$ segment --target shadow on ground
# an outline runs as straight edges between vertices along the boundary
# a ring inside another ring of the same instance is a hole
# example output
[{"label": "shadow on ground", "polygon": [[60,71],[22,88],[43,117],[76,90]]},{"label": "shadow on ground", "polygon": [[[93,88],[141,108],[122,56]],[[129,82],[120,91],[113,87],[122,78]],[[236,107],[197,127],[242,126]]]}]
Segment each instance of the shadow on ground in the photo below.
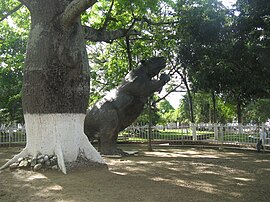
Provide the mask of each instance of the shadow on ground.
[{"label": "shadow on ground", "polygon": [[[23,170],[19,170],[11,171],[7,169],[0,172],[0,201],[65,201],[69,202],[86,201],[101,202],[112,201],[116,202],[149,201],[161,202],[168,201],[203,201],[207,202],[214,201],[269,201],[270,181],[270,153],[259,153],[248,151],[219,150],[202,148],[155,148],[153,152],[148,152],[145,146],[133,145],[122,147],[128,150],[139,150],[138,155],[119,158],[104,158],[108,164],[109,169],[93,167],[87,168],[78,168],[65,175],[57,171],[45,171],[40,173]],[[0,147],[0,165],[10,158],[17,153],[23,148],[6,148]]]}]

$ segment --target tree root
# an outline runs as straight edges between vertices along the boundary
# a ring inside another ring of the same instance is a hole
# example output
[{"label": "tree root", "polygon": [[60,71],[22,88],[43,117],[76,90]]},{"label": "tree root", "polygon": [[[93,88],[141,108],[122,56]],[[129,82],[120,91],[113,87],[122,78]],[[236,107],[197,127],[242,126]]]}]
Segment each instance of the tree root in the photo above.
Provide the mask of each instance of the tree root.
[{"label": "tree root", "polygon": [[17,162],[19,158],[24,157],[29,155],[28,150],[27,148],[24,148],[20,153],[16,155],[1,167],[0,166],[0,170],[2,170],[9,167],[12,163]]},{"label": "tree root", "polygon": [[[106,166],[106,164],[102,157],[100,155],[92,145],[91,145],[86,136],[82,136],[82,138],[80,142],[80,146],[78,150],[78,152],[77,159],[81,158],[82,158],[86,161],[92,162],[94,164],[98,164]],[[57,163],[60,170],[65,174],[67,174],[67,170],[66,165],[72,163],[76,164],[76,160],[73,162],[65,162],[63,151],[60,144],[56,144],[56,145],[53,156],[54,155],[58,156],[57,157]],[[28,156],[29,155],[35,156],[42,153],[38,152],[37,154],[30,154],[28,150],[27,145],[20,153],[16,155],[1,167],[0,166],[0,170],[7,168],[13,163],[17,162],[20,157],[24,158]]]}]

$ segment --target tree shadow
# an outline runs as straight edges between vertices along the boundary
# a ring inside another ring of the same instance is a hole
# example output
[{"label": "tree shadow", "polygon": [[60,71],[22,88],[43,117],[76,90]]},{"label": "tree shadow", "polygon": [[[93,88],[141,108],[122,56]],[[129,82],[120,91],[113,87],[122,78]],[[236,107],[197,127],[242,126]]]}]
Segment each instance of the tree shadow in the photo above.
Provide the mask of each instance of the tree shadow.
[{"label": "tree shadow", "polygon": [[[25,170],[16,170],[11,172],[8,170],[1,171],[0,176],[0,201],[237,201],[268,201],[269,186],[268,183],[270,179],[269,170],[270,155],[267,153],[261,153],[227,150],[229,151],[220,151],[212,149],[188,148],[155,148],[153,152],[147,152],[146,147],[139,147],[139,153],[137,156],[130,156],[119,158],[104,158],[108,164],[109,169],[95,167],[81,168],[70,171],[66,176],[57,171],[47,171],[39,173]],[[0,164],[19,151],[4,151],[0,147]],[[136,146],[131,149],[138,149]]]}]

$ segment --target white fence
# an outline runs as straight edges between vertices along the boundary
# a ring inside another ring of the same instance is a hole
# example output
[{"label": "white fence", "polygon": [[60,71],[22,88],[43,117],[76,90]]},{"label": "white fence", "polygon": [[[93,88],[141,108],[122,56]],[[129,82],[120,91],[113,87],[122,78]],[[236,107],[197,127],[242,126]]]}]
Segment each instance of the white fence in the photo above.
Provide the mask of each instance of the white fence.
[{"label": "white fence", "polygon": [[[261,139],[264,146],[270,146],[270,130],[269,126],[261,125],[262,126],[254,125],[228,124],[224,125],[218,124],[208,124],[202,123],[200,124],[183,125],[169,124],[166,126],[153,126],[150,131],[148,125],[140,126],[131,126],[127,128],[119,134],[118,139],[119,142],[130,142],[145,143],[149,141],[156,143],[185,144],[207,144],[226,145],[251,146],[255,146],[258,142]],[[5,126],[1,124],[0,133],[0,146],[8,146],[24,144],[26,143],[26,133],[23,125],[17,124],[18,125]]]},{"label": "white fence", "polygon": [[166,126],[153,126],[151,131],[148,126],[131,126],[129,127],[119,134],[119,141],[132,142],[146,142],[150,139],[152,143],[159,142],[166,142],[172,144],[196,144],[194,143],[203,144],[233,145],[244,146],[255,146],[261,138],[263,146],[270,146],[270,130],[269,126],[261,125],[262,126],[254,125],[250,125],[228,124],[224,125],[220,124],[208,124],[203,123],[199,124],[183,125],[174,126],[170,125]]},{"label": "white fence", "polygon": [[11,125],[7,125],[9,126],[4,125],[0,125],[0,146],[8,146],[24,144],[26,143],[26,135],[24,126],[20,124],[15,124]]}]

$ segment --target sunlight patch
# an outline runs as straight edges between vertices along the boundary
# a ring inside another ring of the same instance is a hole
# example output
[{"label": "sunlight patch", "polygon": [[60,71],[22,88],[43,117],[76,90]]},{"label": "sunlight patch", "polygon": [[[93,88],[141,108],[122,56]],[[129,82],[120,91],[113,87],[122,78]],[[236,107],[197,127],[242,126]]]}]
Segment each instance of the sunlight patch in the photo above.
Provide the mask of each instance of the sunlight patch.
[{"label": "sunlight patch", "polygon": [[134,172],[145,172],[145,168],[133,167],[128,166],[127,165],[126,170]]},{"label": "sunlight patch", "polygon": [[159,177],[150,178],[154,181],[168,181],[166,179]]},{"label": "sunlight patch", "polygon": [[33,175],[29,176],[26,180],[26,181],[30,181],[38,179],[46,179],[48,178],[44,175],[40,173],[36,173]]},{"label": "sunlight patch", "polygon": [[139,161],[136,163],[141,164],[152,164],[154,162],[146,161]]},{"label": "sunlight patch", "polygon": [[220,157],[216,155],[207,154],[203,155],[197,151],[194,151],[190,150],[192,151],[179,152],[175,152],[169,153],[166,151],[162,152],[164,151],[147,152],[144,153],[148,156],[167,157],[171,157],[176,158],[174,157],[195,158],[204,158],[219,159]]},{"label": "sunlight patch", "polygon": [[246,178],[237,177],[234,179],[247,182],[250,181],[254,181],[254,179]]},{"label": "sunlight patch", "polygon": [[118,159],[117,160],[105,158],[106,165],[107,164],[112,166],[116,165],[125,164],[131,164],[134,163],[132,164],[136,163],[130,160],[126,160]]},{"label": "sunlight patch", "polygon": [[256,163],[269,162],[270,162],[270,160],[266,159],[262,159],[260,160],[255,160]]},{"label": "sunlight patch", "polygon": [[43,179],[47,179],[48,178],[44,175],[40,173],[36,173],[31,171],[21,170],[16,170],[18,171],[14,172],[14,176],[17,180],[28,181],[39,180]]},{"label": "sunlight patch", "polygon": [[153,177],[155,178],[150,178],[154,181],[156,181],[167,182],[167,183],[182,187],[186,188],[193,189],[200,191],[202,191],[208,193],[218,193],[219,190],[216,189],[215,186],[204,181],[201,181],[193,182],[177,179],[167,179],[159,177]]},{"label": "sunlight patch", "polygon": [[50,191],[59,191],[63,190],[63,187],[59,185],[55,185],[48,187],[47,190]]},{"label": "sunlight patch", "polygon": [[124,172],[122,172],[110,171],[115,174],[124,176],[128,174]]}]

